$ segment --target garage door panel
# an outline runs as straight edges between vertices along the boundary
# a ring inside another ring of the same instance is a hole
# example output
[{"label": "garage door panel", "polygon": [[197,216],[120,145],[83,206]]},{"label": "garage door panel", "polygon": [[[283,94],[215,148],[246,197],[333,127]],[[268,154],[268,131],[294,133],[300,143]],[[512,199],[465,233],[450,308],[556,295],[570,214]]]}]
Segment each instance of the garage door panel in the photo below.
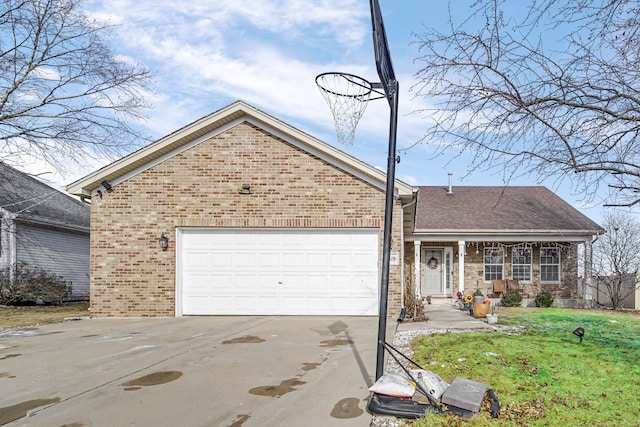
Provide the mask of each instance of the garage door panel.
[{"label": "garage door panel", "polygon": [[352,265],[351,260],[351,254],[347,253],[332,253],[330,259],[330,265],[335,268],[344,268],[348,267],[350,269]]},{"label": "garage door panel", "polygon": [[209,314],[212,309],[220,312],[220,314],[232,314],[225,312],[226,307],[230,307],[232,304],[232,298],[227,296],[218,296],[217,298],[205,297],[189,297],[184,300],[185,310],[193,314],[204,315]]},{"label": "garage door panel", "polygon": [[[255,253],[239,251],[233,254],[228,253],[224,255],[228,256],[226,263],[220,265],[223,269],[224,267],[231,268],[235,267],[239,268],[246,267],[253,267],[257,261],[257,257]],[[219,258],[222,259],[222,256]]]},{"label": "garage door panel", "polygon": [[307,262],[307,258],[304,253],[296,252],[282,252],[282,266],[288,269],[300,269],[304,268],[304,267]]},{"label": "garage door panel", "polygon": [[203,253],[195,251],[189,251],[188,255],[185,259],[185,266],[192,268],[198,266],[205,266],[209,265],[212,261],[210,255],[207,253]]},{"label": "garage door panel", "polygon": [[288,273],[282,274],[281,279],[278,283],[279,287],[283,290],[294,293],[299,292],[303,292],[307,288],[306,285],[307,279],[306,275],[299,273]]},{"label": "garage door panel", "polygon": [[326,301],[320,300],[310,299],[306,299],[304,309],[304,313],[297,313],[303,315],[326,315],[326,309],[331,306],[328,298]]},{"label": "garage door panel", "polygon": [[357,252],[359,253],[353,253],[351,257],[351,262],[353,267],[363,267],[367,268],[369,266],[374,262],[376,262],[376,257],[369,253]]},{"label": "garage door panel", "polygon": [[191,288],[195,291],[199,289],[203,289],[206,290],[210,288],[209,277],[209,273],[203,273],[191,272],[184,277],[188,280]]},{"label": "garage door panel", "polygon": [[179,229],[178,289],[181,294],[181,314],[294,315],[376,315],[378,294],[378,229],[339,229],[319,230],[297,229]]},{"label": "garage door panel", "polygon": [[341,247],[346,249],[350,249],[352,247],[353,241],[354,239],[349,235],[341,235],[335,234],[337,235],[332,235],[328,236],[330,245],[336,247]]},{"label": "garage door panel", "polygon": [[280,267],[280,255],[277,253],[266,252],[262,251],[257,256],[256,263],[258,267],[270,269],[275,269]]},{"label": "garage door panel", "polygon": [[326,274],[306,274],[306,280],[305,287],[311,292],[317,295],[328,290],[328,284],[329,280]]},{"label": "garage door panel", "polygon": [[224,289],[230,291],[234,289],[241,290],[245,289],[253,291],[255,289],[256,277],[254,273],[248,272],[250,273],[237,273],[233,274],[229,273],[230,278],[229,282],[224,284]]},{"label": "garage door panel", "polygon": [[337,313],[342,314],[347,311],[353,309],[353,305],[354,301],[348,297],[333,296],[330,298],[331,302],[331,306]]},{"label": "garage door panel", "polygon": [[296,233],[290,233],[282,235],[281,239],[283,247],[293,248],[306,246],[306,236]]},{"label": "garage door panel", "polygon": [[257,236],[253,234],[245,234],[247,233],[239,234],[235,233],[232,231],[230,231],[229,236],[233,238],[228,241],[229,247],[235,246],[242,247],[255,248],[258,244],[257,240]]},{"label": "garage door panel", "polygon": [[[242,303],[238,305],[238,309],[242,312],[247,313],[266,315],[273,314],[278,314],[280,304],[279,303],[279,298],[274,295],[269,296],[262,296],[259,298],[256,297],[252,298],[248,298],[242,301]],[[250,301],[250,304],[245,304]]]}]

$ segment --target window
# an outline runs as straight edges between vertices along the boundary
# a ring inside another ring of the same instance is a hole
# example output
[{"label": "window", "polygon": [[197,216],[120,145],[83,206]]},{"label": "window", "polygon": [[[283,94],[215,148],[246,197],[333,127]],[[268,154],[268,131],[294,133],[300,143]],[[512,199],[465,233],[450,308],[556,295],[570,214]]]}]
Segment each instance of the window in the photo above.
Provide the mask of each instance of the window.
[{"label": "window", "polygon": [[484,281],[490,281],[503,279],[503,266],[504,262],[503,249],[495,247],[497,248],[484,248]]},{"label": "window", "polygon": [[531,281],[531,276],[532,252],[530,248],[514,248],[512,254],[512,273],[513,279],[523,281]]},{"label": "window", "polygon": [[452,264],[451,257],[452,259],[452,254],[451,250],[446,250],[445,253],[445,286],[447,293],[450,293],[451,289]]},{"label": "window", "polygon": [[540,276],[541,282],[560,282],[560,251],[556,248],[542,248],[540,255]]}]

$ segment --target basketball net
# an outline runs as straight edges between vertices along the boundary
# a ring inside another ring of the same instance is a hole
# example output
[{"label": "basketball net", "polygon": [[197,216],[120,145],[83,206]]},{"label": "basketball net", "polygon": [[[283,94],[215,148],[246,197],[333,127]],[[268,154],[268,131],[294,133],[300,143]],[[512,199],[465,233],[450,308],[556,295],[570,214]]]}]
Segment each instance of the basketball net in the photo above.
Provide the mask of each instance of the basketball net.
[{"label": "basketball net", "polygon": [[323,97],[329,106],[333,116],[338,141],[343,144],[351,146],[354,142],[355,130],[361,117],[366,109],[371,96],[372,90],[371,83],[364,79],[354,75],[343,73],[324,73],[316,76],[316,83]]}]

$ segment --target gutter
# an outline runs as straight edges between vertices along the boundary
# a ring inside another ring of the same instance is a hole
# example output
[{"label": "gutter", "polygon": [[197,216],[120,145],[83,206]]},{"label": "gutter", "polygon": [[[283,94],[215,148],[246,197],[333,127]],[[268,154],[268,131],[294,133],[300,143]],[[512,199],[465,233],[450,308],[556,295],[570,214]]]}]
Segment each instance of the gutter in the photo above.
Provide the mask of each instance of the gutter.
[{"label": "gutter", "polygon": [[575,230],[550,229],[546,230],[534,229],[501,229],[497,230],[479,229],[414,229],[413,234],[443,235],[460,234],[478,235],[517,234],[558,234],[562,235],[566,234],[573,235],[579,234],[594,235],[601,233],[597,230],[589,230],[585,229]]},{"label": "gutter", "polygon": [[27,219],[18,217],[13,219],[13,223],[31,224],[35,225],[42,226],[64,230],[74,231],[86,233],[90,232],[90,226],[80,226],[68,224],[46,221],[42,221]]}]

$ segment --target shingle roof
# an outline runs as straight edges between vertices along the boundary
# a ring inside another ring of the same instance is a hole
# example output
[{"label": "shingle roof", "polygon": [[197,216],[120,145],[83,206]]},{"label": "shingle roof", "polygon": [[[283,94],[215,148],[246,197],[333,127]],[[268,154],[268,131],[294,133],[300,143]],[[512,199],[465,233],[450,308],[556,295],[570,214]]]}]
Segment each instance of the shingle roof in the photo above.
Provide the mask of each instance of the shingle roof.
[{"label": "shingle roof", "polygon": [[0,163],[0,208],[13,214],[18,218],[27,221],[65,228],[84,230],[88,231],[90,223],[90,208],[83,203],[41,182],[36,179],[5,164]]},{"label": "shingle roof", "polygon": [[498,231],[543,231],[548,230],[591,231],[595,234],[603,229],[544,186],[452,186],[452,194],[448,194],[448,188],[439,186],[419,186],[418,190],[415,227],[416,231],[450,230],[455,231],[471,230]]}]

